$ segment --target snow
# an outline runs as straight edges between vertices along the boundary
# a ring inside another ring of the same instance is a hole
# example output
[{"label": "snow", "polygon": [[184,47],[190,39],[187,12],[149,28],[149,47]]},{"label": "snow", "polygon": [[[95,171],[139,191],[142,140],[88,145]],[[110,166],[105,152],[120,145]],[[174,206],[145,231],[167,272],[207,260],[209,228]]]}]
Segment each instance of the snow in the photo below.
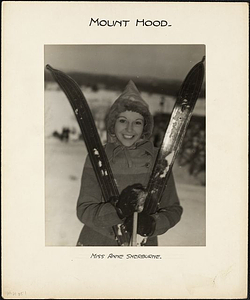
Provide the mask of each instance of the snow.
[{"label": "snow", "polygon": [[166,176],[169,169],[169,167],[172,161],[174,154],[174,152],[172,152],[167,156],[166,155],[165,160],[168,161],[168,165],[166,167],[163,171],[161,175],[160,174],[160,178],[164,178]]},{"label": "snow", "polygon": [[[46,238],[46,246],[75,246],[79,235],[83,225],[77,218],[76,213],[76,206],[80,188],[80,181],[83,167],[87,153],[85,146],[83,141],[65,143],[53,138],[46,138],[45,155],[46,162],[45,167],[45,204],[46,212],[45,216]],[[174,166],[174,174],[179,197],[184,210],[181,220],[178,224],[163,235],[159,237],[159,246],[205,246],[205,188],[196,184],[194,179],[189,176],[184,168],[180,168],[176,163]]]},{"label": "snow", "polygon": [[97,149],[95,148],[93,149],[94,155],[99,156],[99,153]]}]

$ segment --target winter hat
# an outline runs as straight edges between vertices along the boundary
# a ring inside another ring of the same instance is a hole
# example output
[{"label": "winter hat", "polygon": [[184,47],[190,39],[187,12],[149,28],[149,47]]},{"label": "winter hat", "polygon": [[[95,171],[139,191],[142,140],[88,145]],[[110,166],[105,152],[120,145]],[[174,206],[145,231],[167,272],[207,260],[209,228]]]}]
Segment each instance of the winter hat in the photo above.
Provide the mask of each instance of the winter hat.
[{"label": "winter hat", "polygon": [[107,115],[106,122],[107,130],[108,134],[114,136],[115,132],[114,129],[116,120],[118,116],[121,112],[127,111],[131,111],[136,112],[140,114],[144,117],[144,127],[142,135],[142,139],[147,139],[151,136],[153,129],[153,118],[149,110],[148,104],[143,100],[137,88],[132,80],[130,80],[125,88],[123,92],[116,100],[111,107]]}]

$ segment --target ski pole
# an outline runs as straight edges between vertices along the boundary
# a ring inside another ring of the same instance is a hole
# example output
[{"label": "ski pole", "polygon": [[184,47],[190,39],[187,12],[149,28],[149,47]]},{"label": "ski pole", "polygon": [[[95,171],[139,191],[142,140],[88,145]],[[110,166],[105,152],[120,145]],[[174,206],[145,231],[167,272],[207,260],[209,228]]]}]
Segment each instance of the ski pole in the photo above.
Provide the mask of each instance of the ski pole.
[{"label": "ski pole", "polygon": [[133,217],[133,226],[132,239],[131,246],[137,246],[137,233],[138,217],[138,212],[134,212]]}]

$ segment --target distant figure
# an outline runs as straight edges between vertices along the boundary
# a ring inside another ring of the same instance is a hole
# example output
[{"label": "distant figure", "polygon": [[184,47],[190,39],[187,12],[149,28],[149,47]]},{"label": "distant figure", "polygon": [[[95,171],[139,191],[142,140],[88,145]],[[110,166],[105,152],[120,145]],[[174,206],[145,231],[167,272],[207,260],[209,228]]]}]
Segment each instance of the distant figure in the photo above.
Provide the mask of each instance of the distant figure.
[{"label": "distant figure", "polygon": [[70,132],[69,138],[70,140],[75,142],[75,141],[79,140],[78,134],[75,128],[73,127],[71,131]]},{"label": "distant figure", "polygon": [[56,131],[55,130],[52,134],[52,136],[59,139],[60,141],[62,139],[62,135]]},{"label": "distant figure", "polygon": [[69,135],[70,131],[69,128],[64,127],[62,133],[62,141],[66,142],[67,143],[69,139]]}]

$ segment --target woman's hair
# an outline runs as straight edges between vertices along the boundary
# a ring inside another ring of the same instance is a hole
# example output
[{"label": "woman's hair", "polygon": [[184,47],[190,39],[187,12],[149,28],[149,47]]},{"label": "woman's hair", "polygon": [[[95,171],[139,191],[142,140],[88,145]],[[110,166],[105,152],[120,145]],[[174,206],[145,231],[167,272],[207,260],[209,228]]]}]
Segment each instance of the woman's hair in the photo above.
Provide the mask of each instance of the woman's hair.
[{"label": "woman's hair", "polygon": [[106,120],[106,126],[108,134],[112,135],[116,134],[114,129],[116,120],[121,112],[127,111],[131,111],[136,112],[140,114],[144,117],[144,127],[142,135],[142,139],[149,139],[152,133],[153,129],[153,118],[149,110],[148,105],[142,98],[140,94],[132,80],[130,80],[126,87],[124,91],[117,99],[113,104],[110,109],[107,115]]}]

